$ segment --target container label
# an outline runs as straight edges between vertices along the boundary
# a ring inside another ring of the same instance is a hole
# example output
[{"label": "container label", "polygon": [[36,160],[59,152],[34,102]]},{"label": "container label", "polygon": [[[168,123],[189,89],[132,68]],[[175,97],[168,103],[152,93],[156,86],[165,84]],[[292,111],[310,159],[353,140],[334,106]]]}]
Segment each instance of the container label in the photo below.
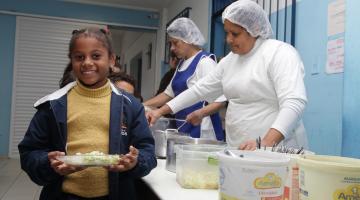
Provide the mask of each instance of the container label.
[{"label": "container label", "polygon": [[292,167],[290,172],[289,176],[285,185],[283,199],[286,200],[299,200],[300,193],[299,186],[299,168],[297,165]]},{"label": "container label", "polygon": [[341,182],[346,183],[360,183],[360,177],[344,177],[344,180]]},{"label": "container label", "polygon": [[241,200],[241,199],[228,195],[222,192],[220,192],[220,200]]},{"label": "container label", "polygon": [[225,165],[220,162],[220,177],[219,181],[220,185],[220,192],[223,195],[220,195],[220,199],[225,200],[234,200],[231,198],[244,199],[249,200],[247,199],[278,200],[282,200],[284,189],[284,181],[288,173],[287,166],[278,167],[244,166],[233,166]]},{"label": "container label", "polygon": [[283,197],[281,196],[277,196],[279,197],[262,197],[261,200],[283,200]]},{"label": "container label", "polygon": [[292,168],[291,181],[292,182],[291,185],[292,185],[291,190],[291,198],[288,199],[295,200],[299,200],[299,186],[300,188],[299,183],[299,167],[297,166]]},{"label": "container label", "polygon": [[300,189],[300,193],[304,196],[308,197],[309,195],[308,191],[301,188]]},{"label": "container label", "polygon": [[333,200],[360,200],[360,184],[354,184],[356,185],[351,185],[344,189],[338,189],[334,192],[333,196]]},{"label": "container label", "polygon": [[267,173],[264,177],[260,177],[255,179],[254,182],[254,187],[257,189],[268,189],[279,188],[282,186],[282,182],[281,178],[274,173]]},{"label": "container label", "polygon": [[[220,200],[244,200],[246,199],[242,199],[231,196],[226,194],[222,192],[220,192]],[[281,196],[277,196],[279,197],[262,197],[261,200],[283,200],[283,197]]]}]

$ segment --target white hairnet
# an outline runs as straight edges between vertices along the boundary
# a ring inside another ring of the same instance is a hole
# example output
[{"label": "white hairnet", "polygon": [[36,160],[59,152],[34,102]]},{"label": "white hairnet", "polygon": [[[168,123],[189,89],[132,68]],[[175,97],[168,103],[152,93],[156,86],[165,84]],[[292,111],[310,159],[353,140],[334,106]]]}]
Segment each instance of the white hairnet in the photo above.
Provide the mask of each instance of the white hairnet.
[{"label": "white hairnet", "polygon": [[222,21],[228,20],[232,23],[236,24],[244,28],[249,32],[251,36],[256,37],[258,36],[265,39],[272,37],[272,29],[266,13],[258,4],[251,0],[238,0],[231,4],[226,8],[222,14]]},{"label": "white hairnet", "polygon": [[182,17],[175,20],[171,23],[167,29],[167,33],[170,37],[174,38],[179,39],[189,44],[192,44],[198,46],[202,46],[205,44],[205,40],[202,34],[199,29],[191,19]]}]

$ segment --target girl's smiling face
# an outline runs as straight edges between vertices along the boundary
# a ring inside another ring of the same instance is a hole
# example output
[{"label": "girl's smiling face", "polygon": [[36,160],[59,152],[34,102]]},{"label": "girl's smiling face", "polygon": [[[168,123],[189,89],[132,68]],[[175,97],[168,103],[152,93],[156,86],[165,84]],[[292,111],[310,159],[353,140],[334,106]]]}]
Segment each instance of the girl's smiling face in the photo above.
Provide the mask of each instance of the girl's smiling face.
[{"label": "girl's smiling face", "polygon": [[70,56],[74,74],[80,82],[86,87],[95,89],[100,87],[104,85],[107,81],[107,77],[109,73],[110,66],[113,66],[115,63],[115,59],[114,55],[109,55],[109,51],[104,45],[104,44],[94,37],[83,36],[78,38],[74,41],[74,47],[72,51]]}]

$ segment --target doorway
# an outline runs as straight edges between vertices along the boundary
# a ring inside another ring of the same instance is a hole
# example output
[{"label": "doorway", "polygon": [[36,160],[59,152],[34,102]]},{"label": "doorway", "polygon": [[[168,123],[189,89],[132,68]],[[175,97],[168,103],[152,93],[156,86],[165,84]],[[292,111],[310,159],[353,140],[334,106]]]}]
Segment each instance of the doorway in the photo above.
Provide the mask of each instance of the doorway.
[{"label": "doorway", "polygon": [[140,93],[141,93],[141,89],[142,71],[142,54],[141,52],[136,55],[136,56],[131,59],[130,64],[130,75],[136,79],[136,90]]}]

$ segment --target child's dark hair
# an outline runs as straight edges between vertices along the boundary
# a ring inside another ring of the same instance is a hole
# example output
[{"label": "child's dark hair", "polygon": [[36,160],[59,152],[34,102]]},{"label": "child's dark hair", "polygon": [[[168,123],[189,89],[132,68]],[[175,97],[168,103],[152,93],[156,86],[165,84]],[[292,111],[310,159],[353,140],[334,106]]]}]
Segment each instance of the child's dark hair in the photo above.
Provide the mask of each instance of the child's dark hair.
[{"label": "child's dark hair", "polygon": [[75,42],[78,38],[83,37],[93,37],[95,38],[102,43],[103,43],[104,47],[108,50],[109,55],[113,55],[114,54],[114,50],[113,49],[111,35],[109,31],[104,29],[92,27],[88,27],[90,28],[86,28],[78,30],[74,30],[72,33],[72,35],[69,46],[69,55],[68,53],[69,58],[71,58],[71,54],[74,48]]},{"label": "child's dark hair", "polygon": [[123,72],[116,72],[118,73],[112,72],[114,73],[110,73],[110,75],[108,77],[112,83],[115,83],[119,81],[124,81],[130,84],[134,87],[134,96],[140,100],[140,102],[143,102],[143,98],[139,92],[137,91],[136,86],[136,80],[131,76]]},{"label": "child's dark hair", "polygon": [[70,62],[64,70],[63,75],[59,82],[59,87],[61,88],[68,84],[69,83],[75,81],[76,79],[73,74],[72,71],[72,66]]},{"label": "child's dark hair", "polygon": [[119,81],[124,81],[130,84],[135,88],[136,88],[136,83],[135,79],[131,76],[122,72],[119,72],[117,73],[114,72],[112,73],[107,77],[109,78],[111,82],[115,83]]}]

